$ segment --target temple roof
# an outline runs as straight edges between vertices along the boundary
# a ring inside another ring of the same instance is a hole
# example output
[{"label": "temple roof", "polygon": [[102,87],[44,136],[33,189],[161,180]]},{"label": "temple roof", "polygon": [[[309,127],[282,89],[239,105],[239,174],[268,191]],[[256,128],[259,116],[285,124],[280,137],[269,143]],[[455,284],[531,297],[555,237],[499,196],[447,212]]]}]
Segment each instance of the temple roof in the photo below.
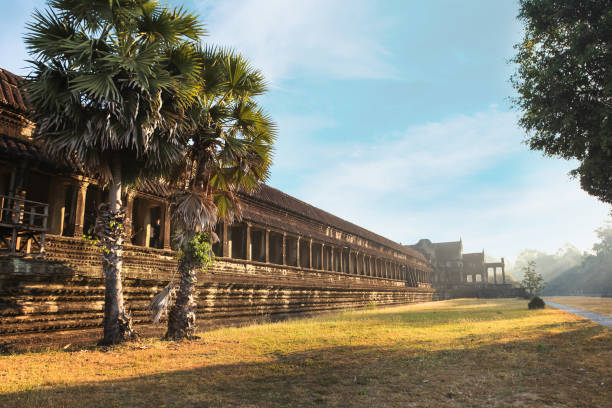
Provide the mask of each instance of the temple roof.
[{"label": "temple roof", "polygon": [[28,108],[26,102],[26,98],[25,94],[18,86],[23,79],[19,76],[0,68],[0,105],[25,113]]},{"label": "temple roof", "polygon": [[484,252],[479,252],[475,253],[467,253],[463,254],[464,263],[473,263],[477,264],[484,263],[485,258],[484,256]]},{"label": "temple roof", "polygon": [[425,260],[424,256],[419,252],[413,249],[400,244],[352,223],[287,194],[279,190],[264,184],[262,184],[260,189],[250,196],[258,201],[267,203],[292,212],[292,213],[303,216],[346,232],[367,239],[371,241],[395,250]]},{"label": "temple roof", "polygon": [[8,136],[0,133],[0,156],[10,159],[30,159],[42,162],[50,162],[48,156],[44,154],[41,148],[30,140]]},{"label": "temple roof", "polygon": [[435,249],[436,259],[439,261],[462,260],[462,241],[453,241],[451,242],[432,243]]}]

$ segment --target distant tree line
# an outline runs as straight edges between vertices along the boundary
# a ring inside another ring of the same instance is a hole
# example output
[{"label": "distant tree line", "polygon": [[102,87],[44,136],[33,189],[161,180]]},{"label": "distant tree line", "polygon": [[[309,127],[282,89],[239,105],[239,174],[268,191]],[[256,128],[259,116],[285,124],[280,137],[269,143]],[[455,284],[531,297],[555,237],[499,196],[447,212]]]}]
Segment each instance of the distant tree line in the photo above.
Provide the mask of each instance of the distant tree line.
[{"label": "distant tree line", "polygon": [[528,266],[530,262],[535,262],[538,273],[542,275],[546,285],[542,291],[542,295],[595,295],[612,296],[612,224],[607,224],[597,230],[598,242],[593,245],[592,253],[582,253],[576,248],[569,245],[552,254],[534,250],[525,250],[520,253],[510,273],[517,277],[522,277],[524,269]]},{"label": "distant tree line", "polygon": [[548,283],[542,293],[546,295],[593,295],[612,296],[612,226],[608,225],[607,227],[600,228],[597,232],[600,241],[593,246],[593,250],[594,254],[585,254],[580,265],[575,266],[564,271],[557,276]]}]

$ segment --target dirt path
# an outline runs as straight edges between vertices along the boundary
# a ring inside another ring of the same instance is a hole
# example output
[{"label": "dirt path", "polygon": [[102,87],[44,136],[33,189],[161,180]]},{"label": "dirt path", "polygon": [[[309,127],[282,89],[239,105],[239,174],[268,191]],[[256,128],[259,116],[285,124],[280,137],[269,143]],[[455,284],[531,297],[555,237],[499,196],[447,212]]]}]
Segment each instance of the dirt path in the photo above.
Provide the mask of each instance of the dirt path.
[{"label": "dirt path", "polygon": [[593,321],[597,323],[605,326],[612,327],[612,318],[607,316],[592,312],[564,305],[549,301],[546,301],[546,304],[555,308],[559,309],[575,314]]}]

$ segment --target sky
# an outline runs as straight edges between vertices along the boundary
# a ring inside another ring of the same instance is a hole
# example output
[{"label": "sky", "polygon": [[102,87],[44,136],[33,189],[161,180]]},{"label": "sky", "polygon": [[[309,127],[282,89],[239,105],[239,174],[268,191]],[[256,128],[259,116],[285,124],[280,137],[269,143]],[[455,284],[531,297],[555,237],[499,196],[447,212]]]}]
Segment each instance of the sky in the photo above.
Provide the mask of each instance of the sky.
[{"label": "sky", "polygon": [[[269,83],[269,92],[258,100],[280,127],[269,184],[318,207],[405,245],[426,237],[435,242],[463,239],[464,252],[484,251],[489,255],[513,261],[523,248],[552,252],[569,242],[584,252],[596,241],[595,229],[609,219],[610,207],[587,195],[568,174],[577,164],[532,152],[522,143],[526,135],[516,123],[520,113],[512,107],[511,98],[515,95],[508,78],[516,68],[509,62],[521,37],[517,0],[431,0],[426,2],[343,0],[233,0],[229,1],[173,0],[169,4],[183,6],[200,14],[208,32],[205,42],[234,48],[261,70]],[[33,9],[44,7],[44,0],[21,0],[15,3],[4,2],[0,19],[3,40],[0,44],[0,66],[18,74],[28,73],[22,36]]]}]

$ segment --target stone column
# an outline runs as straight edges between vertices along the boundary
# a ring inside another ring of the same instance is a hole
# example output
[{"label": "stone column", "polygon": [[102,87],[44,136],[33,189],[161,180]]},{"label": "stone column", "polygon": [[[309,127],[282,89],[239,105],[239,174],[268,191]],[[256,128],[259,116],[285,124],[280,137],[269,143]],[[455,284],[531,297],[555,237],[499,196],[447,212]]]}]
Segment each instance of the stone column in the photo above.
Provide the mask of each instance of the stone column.
[{"label": "stone column", "polygon": [[310,269],[314,269],[312,261],[312,247],[313,241],[311,238],[309,241],[309,267]]},{"label": "stone column", "polygon": [[300,251],[300,238],[298,235],[296,242],[296,259],[297,267],[300,267],[301,269]]},{"label": "stone column", "polygon": [[266,263],[270,263],[269,253],[270,241],[270,230],[268,229],[266,229],[265,234],[265,261]]},{"label": "stone column", "polygon": [[133,235],[133,209],[135,196],[135,192],[129,188],[126,193],[126,204],[125,202],[126,210],[125,226],[125,231],[127,238],[127,242],[125,243],[131,244]]},{"label": "stone column", "polygon": [[347,273],[352,274],[353,272],[353,265],[352,256],[352,252],[349,248],[348,253],[348,269]]},{"label": "stone column", "polygon": [[162,231],[160,231],[160,237],[162,240],[162,249],[171,249],[171,223],[170,204],[166,202],[162,208],[163,210],[161,224]]},{"label": "stone column", "polygon": [[251,231],[251,224],[247,223],[245,228],[246,236],[246,260],[251,261],[252,261],[252,252]]},{"label": "stone column", "polygon": [[344,273],[346,273],[345,269],[344,260],[344,248],[341,247],[339,250],[339,263],[340,271]]},{"label": "stone column", "polygon": [[505,274],[505,270],[504,265],[503,263],[501,268],[502,272],[502,283],[505,284],[506,284]]},{"label": "stone column", "polygon": [[66,183],[60,180],[54,179],[49,186],[49,205],[48,228],[49,234],[62,235],[64,227],[64,221],[66,206],[66,202],[65,198],[66,194]]},{"label": "stone column", "polygon": [[229,227],[226,221],[223,224],[223,245],[222,256],[226,258],[230,258],[231,256],[231,248],[229,240]]},{"label": "stone column", "polygon": [[286,265],[286,233],[283,233],[282,244],[282,265]]},{"label": "stone column", "polygon": [[321,243],[321,270],[325,270],[325,253],[324,249],[325,247],[324,243]]},{"label": "stone column", "polygon": [[331,264],[329,269],[332,271],[335,271],[335,267],[334,258],[335,247],[334,246],[330,246],[330,264]]},{"label": "stone column", "polygon": [[74,232],[73,237],[81,237],[83,234],[85,209],[87,189],[90,183],[86,181],[78,181],[77,186],[76,198],[75,207]]}]

